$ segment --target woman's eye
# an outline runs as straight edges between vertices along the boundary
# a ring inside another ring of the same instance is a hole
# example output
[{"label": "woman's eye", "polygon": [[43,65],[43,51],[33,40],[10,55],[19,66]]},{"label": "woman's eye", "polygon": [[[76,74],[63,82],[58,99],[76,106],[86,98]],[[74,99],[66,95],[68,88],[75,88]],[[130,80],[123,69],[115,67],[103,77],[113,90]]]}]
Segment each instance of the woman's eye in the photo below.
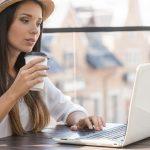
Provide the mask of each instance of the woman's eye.
[{"label": "woman's eye", "polygon": [[24,23],[28,23],[30,21],[27,19],[22,19],[20,20]]}]

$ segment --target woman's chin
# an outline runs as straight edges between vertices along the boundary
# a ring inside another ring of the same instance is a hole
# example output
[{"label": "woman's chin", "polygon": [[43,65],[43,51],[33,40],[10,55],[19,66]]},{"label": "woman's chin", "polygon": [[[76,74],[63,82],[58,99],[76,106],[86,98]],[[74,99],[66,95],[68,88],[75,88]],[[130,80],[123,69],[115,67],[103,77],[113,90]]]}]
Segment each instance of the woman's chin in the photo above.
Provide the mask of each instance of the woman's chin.
[{"label": "woman's chin", "polygon": [[21,51],[27,53],[32,51],[34,49],[32,48],[27,48],[25,49],[24,49]]}]

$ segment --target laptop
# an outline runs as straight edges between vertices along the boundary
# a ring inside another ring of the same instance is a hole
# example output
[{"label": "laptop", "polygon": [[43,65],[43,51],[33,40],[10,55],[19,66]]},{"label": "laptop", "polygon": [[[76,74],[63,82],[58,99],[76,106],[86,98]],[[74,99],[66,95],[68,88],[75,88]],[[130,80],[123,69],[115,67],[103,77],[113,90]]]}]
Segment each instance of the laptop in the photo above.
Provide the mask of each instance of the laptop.
[{"label": "laptop", "polygon": [[59,143],[71,144],[82,145],[98,146],[111,147],[123,147],[130,144],[141,140],[150,137],[150,63],[146,63],[138,66],[136,72],[136,76],[134,84],[133,89],[130,105],[128,118],[128,122],[127,124],[107,123],[105,128],[103,130],[99,131],[93,131],[81,136],[74,137],[74,136],[66,138],[54,138],[55,141]]}]

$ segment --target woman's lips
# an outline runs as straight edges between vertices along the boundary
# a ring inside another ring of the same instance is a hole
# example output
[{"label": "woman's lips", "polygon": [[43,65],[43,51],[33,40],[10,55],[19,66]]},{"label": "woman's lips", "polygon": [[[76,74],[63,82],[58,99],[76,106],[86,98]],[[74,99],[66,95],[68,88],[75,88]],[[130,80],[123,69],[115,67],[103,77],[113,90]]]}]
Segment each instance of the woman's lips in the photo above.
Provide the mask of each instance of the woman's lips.
[{"label": "woman's lips", "polygon": [[27,45],[32,46],[37,42],[33,39],[26,39],[26,41]]}]

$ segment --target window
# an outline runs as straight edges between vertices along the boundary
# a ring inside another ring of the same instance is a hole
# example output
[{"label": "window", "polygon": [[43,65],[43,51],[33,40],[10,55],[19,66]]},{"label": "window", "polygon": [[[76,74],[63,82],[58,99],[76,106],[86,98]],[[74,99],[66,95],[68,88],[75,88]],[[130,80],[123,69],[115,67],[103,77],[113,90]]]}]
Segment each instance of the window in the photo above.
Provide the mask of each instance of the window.
[{"label": "window", "polygon": [[[149,27],[150,23],[148,14],[150,14],[150,9],[148,8],[150,1],[146,0],[132,0],[134,1],[126,0],[100,0],[81,0],[85,2],[73,0],[55,0],[56,4],[56,8],[55,12],[45,24],[45,33],[52,37],[53,40],[48,41],[49,47],[49,51],[51,55],[60,68],[57,72],[50,72],[49,75],[51,80],[66,94],[71,96],[73,100],[85,106],[89,111],[89,113],[95,113],[99,115],[104,115],[105,119],[110,121],[125,122],[127,117],[128,104],[130,99],[131,93],[126,91],[132,91],[133,81],[130,85],[122,80],[125,73],[135,73],[137,65],[141,63],[150,62],[150,38]],[[111,107],[114,115],[111,114],[105,115],[106,110],[111,109]],[[109,94],[116,90],[117,94],[111,95]],[[93,96],[96,92],[98,96],[96,98]],[[124,89],[125,94],[119,89]],[[100,107],[101,112],[97,111]],[[121,105],[122,109],[119,109]]]}]

